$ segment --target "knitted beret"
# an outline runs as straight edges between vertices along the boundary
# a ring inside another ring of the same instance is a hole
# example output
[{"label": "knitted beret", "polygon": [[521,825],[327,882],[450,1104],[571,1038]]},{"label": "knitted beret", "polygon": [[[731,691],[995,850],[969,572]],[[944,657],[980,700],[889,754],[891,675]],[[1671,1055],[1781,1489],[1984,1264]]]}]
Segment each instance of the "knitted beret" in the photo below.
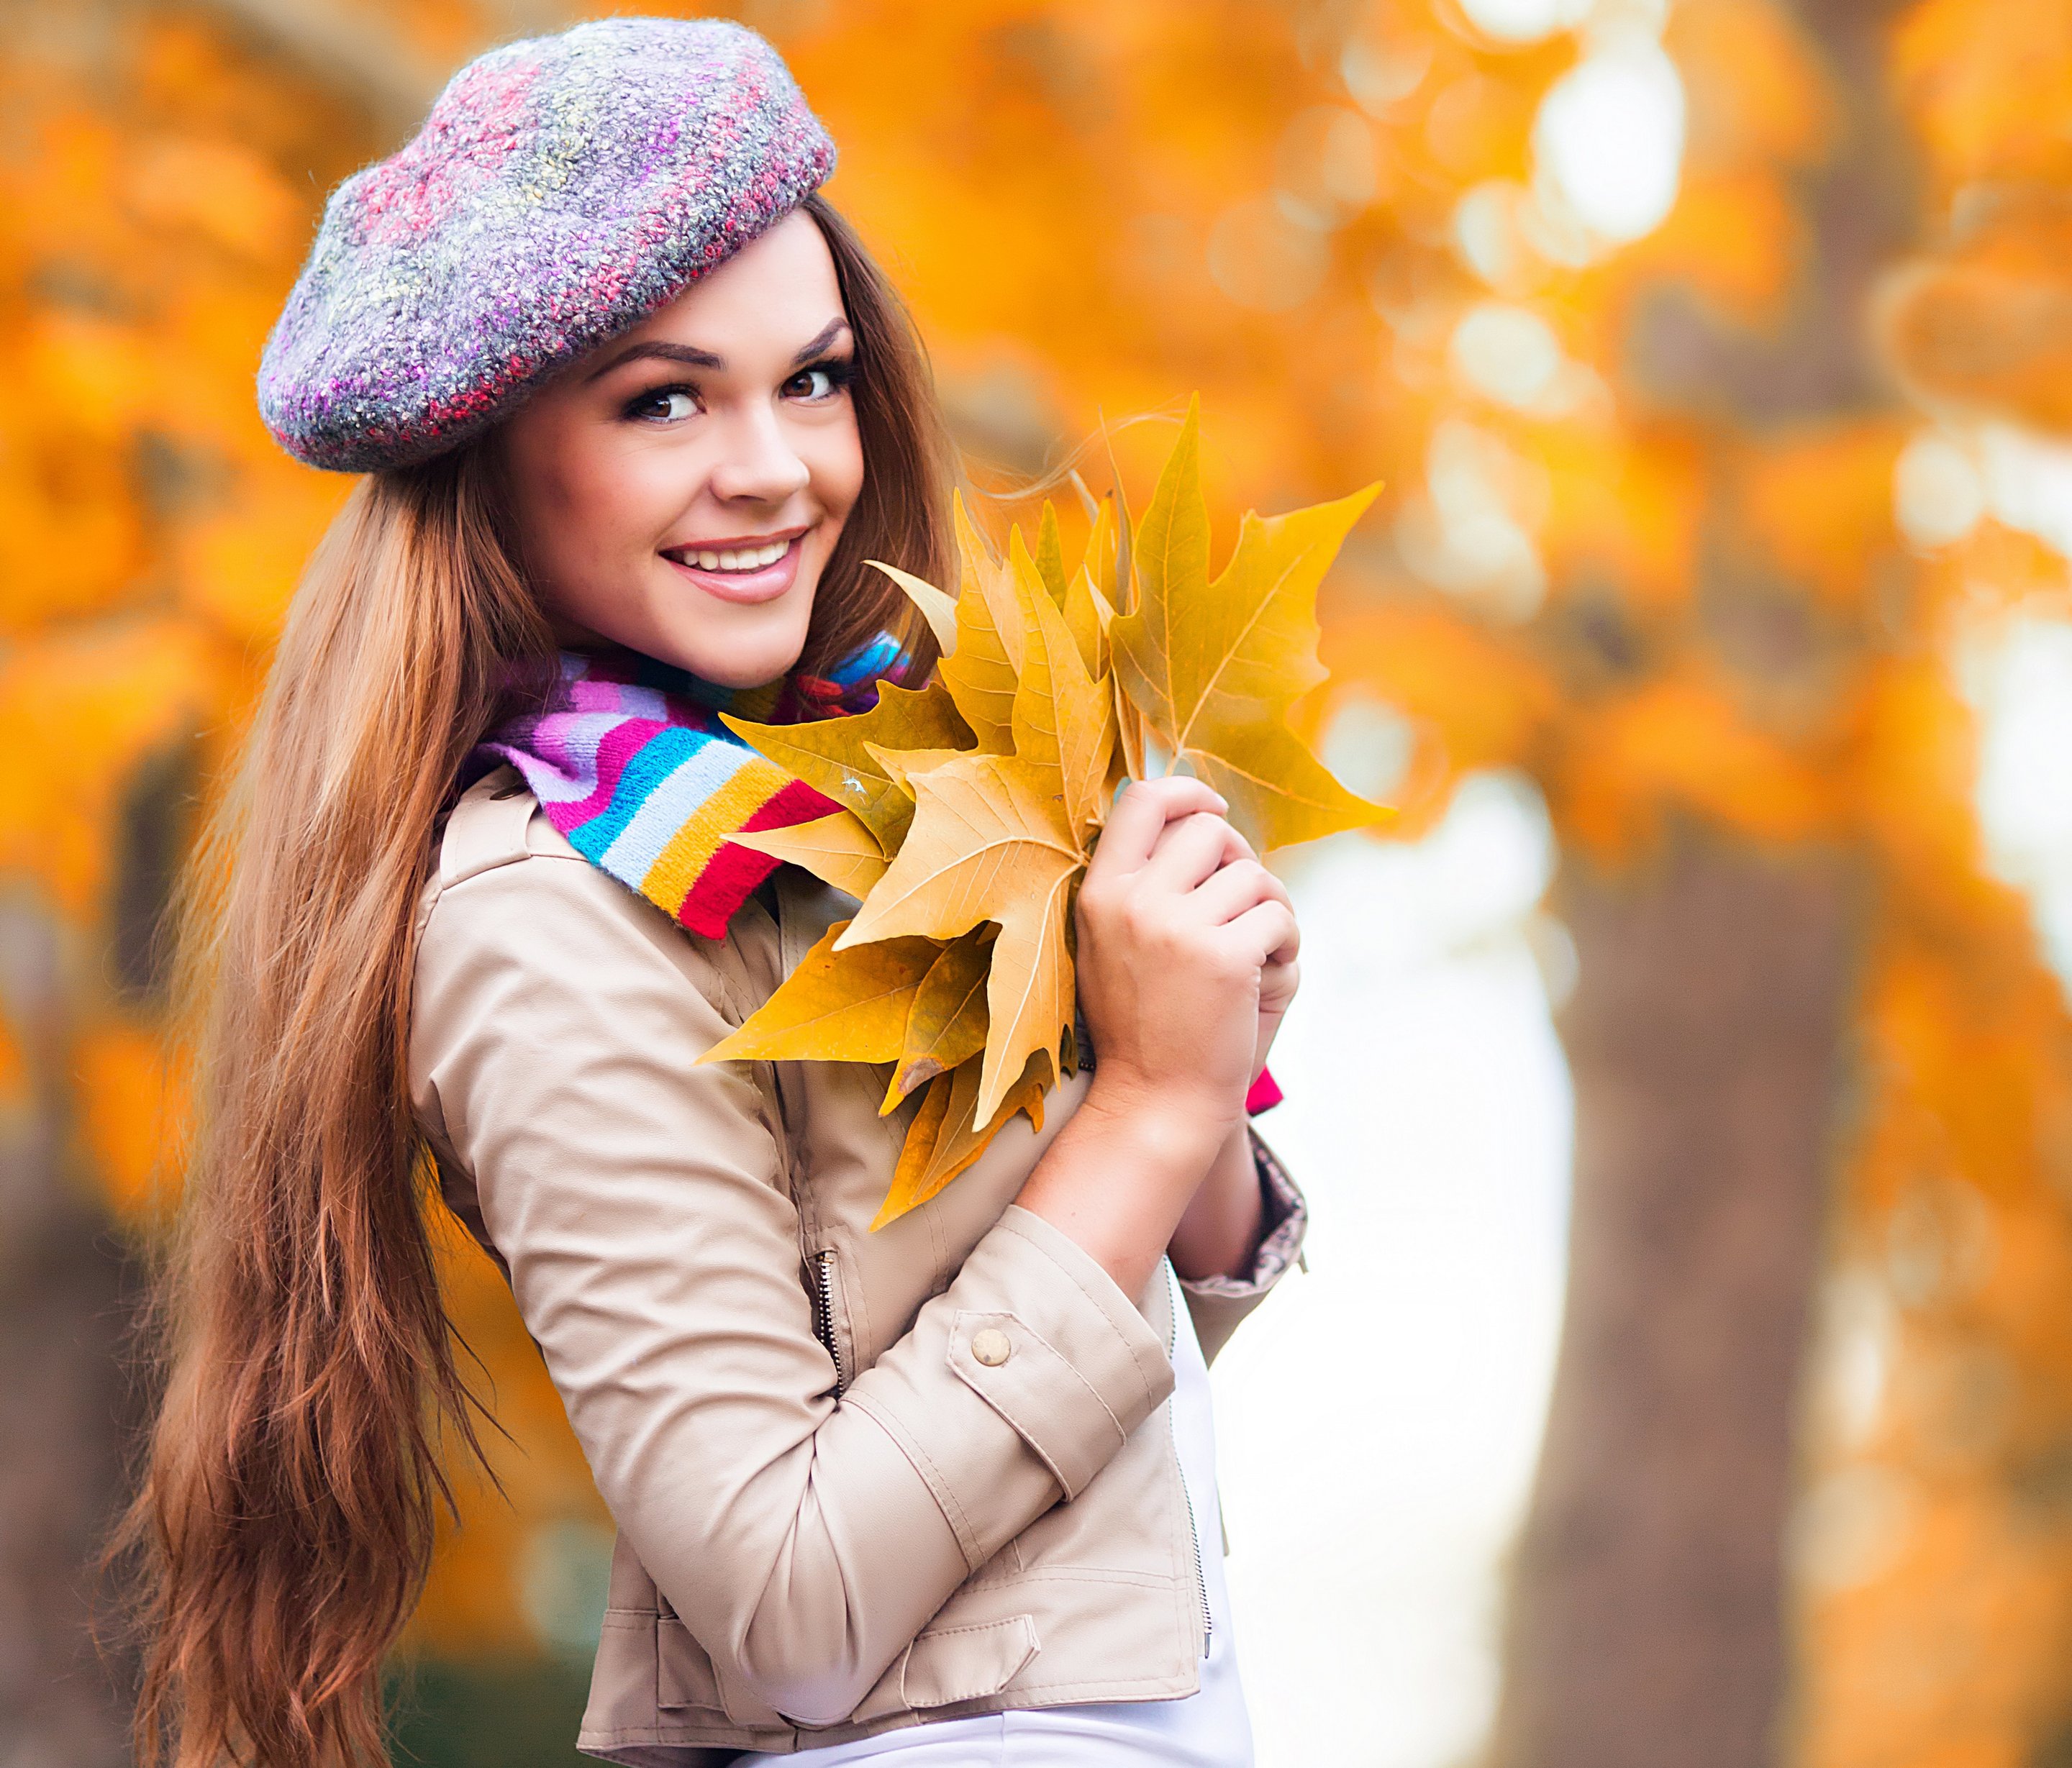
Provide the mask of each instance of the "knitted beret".
[{"label": "knitted beret", "polygon": [[417,136],[397,153],[347,178],[330,196],[314,247],[265,344],[258,375],[258,404],[269,431],[291,454],[314,466],[348,471],[377,470],[431,458],[492,423],[552,369],[652,314],[791,210],[829,175],[835,149],[775,51],[750,29],[727,22],[622,16],[494,48],[462,68],[443,89]]}]

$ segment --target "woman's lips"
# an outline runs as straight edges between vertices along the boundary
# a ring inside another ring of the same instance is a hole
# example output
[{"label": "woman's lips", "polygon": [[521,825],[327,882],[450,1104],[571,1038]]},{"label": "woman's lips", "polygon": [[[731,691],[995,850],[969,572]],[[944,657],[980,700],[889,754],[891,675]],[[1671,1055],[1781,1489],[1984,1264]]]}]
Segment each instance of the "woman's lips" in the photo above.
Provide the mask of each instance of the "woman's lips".
[{"label": "woman's lips", "polygon": [[722,600],[751,605],[781,597],[792,585],[797,574],[804,536],[798,536],[791,540],[782,556],[771,564],[749,571],[711,570],[692,564],[671,553],[662,554],[666,561],[701,589]]}]

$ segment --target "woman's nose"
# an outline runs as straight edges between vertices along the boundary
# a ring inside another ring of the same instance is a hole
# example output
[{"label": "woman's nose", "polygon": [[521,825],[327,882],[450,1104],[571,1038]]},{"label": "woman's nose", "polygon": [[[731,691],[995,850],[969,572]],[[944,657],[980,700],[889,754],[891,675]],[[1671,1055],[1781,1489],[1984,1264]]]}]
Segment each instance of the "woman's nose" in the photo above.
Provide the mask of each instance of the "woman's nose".
[{"label": "woman's nose", "polygon": [[758,402],[736,414],[726,429],[720,459],[712,474],[712,490],[722,498],[779,503],[805,488],[811,481],[811,470],[786,436],[775,408]]}]

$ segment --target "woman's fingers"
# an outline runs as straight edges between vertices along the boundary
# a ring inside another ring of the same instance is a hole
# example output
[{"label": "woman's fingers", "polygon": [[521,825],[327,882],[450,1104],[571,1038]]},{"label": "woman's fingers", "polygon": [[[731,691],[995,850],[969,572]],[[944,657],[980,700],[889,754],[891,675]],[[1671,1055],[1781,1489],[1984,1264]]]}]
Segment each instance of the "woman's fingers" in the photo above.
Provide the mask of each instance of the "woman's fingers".
[{"label": "woman's fingers", "polygon": [[1289,903],[1285,884],[1263,865],[1248,859],[1223,864],[1192,892],[1190,907],[1211,925],[1220,925],[1266,900]]},{"label": "woman's fingers", "polygon": [[1248,962],[1264,966],[1293,962],[1300,950],[1300,932],[1293,910],[1282,900],[1268,899],[1242,913],[1227,924],[1223,931]]},{"label": "woman's fingers", "polygon": [[1167,823],[1141,873],[1145,885],[1178,894],[1191,891],[1220,868],[1248,854],[1244,842],[1219,814],[1202,810]]},{"label": "woman's fingers", "polygon": [[1091,868],[1104,872],[1123,872],[1137,871],[1148,861],[1170,821],[1205,812],[1220,816],[1228,809],[1226,801],[1203,782],[1190,777],[1169,776],[1157,781],[1129,782],[1121,791],[1104,824]]}]

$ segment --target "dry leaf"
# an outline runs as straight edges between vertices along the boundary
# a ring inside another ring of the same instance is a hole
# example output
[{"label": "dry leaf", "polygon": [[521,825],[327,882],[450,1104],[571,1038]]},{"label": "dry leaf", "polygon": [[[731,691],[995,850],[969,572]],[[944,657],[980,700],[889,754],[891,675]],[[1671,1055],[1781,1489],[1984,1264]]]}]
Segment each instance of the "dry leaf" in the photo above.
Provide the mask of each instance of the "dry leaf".
[{"label": "dry leaf", "polygon": [[959,496],[953,503],[953,519],[960,558],[960,589],[956,605],[956,646],[939,664],[939,678],[980,749],[996,754],[1011,753],[1012,709],[1020,663],[1021,612],[1005,573],[993,564]]},{"label": "dry leaf", "polygon": [[1176,763],[1183,761],[1230,802],[1231,819],[1263,851],[1375,821],[1386,811],[1346,791],[1294,735],[1285,720],[1289,707],[1325,675],[1316,657],[1315,593],[1340,544],[1379,488],[1272,519],[1245,515],[1236,547],[1220,576],[1208,580],[1208,516],[1199,486],[1198,404],[1191,409],[1137,535],[1138,606],[1112,625],[1116,678]]},{"label": "dry leaf", "polygon": [[1117,560],[1116,501],[1113,494],[1102,498],[1092,509],[1089,534],[1082,556],[1080,568],[1108,601],[1112,605]]},{"label": "dry leaf", "polygon": [[1110,665],[1109,630],[1115,610],[1083,566],[1070,584],[1063,605],[1066,621],[1079,649],[1087,674],[1097,680],[1108,674]]},{"label": "dry leaf", "polygon": [[894,749],[874,743],[865,745],[868,751],[911,801],[915,796],[912,778],[915,774],[923,773],[969,752],[958,749]]},{"label": "dry leaf", "polygon": [[992,952],[988,996],[990,1021],[978,1107],[982,1122],[991,1117],[1034,1050],[1054,1050],[1074,1000],[1066,927],[1070,888],[1084,867],[1086,855],[1067,822],[1054,774],[1021,758],[967,755],[914,777],[918,801],[911,827],[887,872],[841,937],[844,948],[905,934],[949,940],[989,920],[1001,928]]},{"label": "dry leaf", "polygon": [[848,810],[838,810],[829,816],[780,828],[737,834],[731,838],[734,843],[797,865],[837,888],[861,900],[884,874],[888,862],[877,839],[860,817]]},{"label": "dry leaf", "polygon": [[[1068,585],[1063,556],[1062,537],[1054,507],[1047,499],[1042,507],[1038,540],[1033,560],[1040,581],[1055,603],[1062,607]],[[1022,544],[1018,527],[1010,535],[1010,554]]]},{"label": "dry leaf", "polygon": [[879,687],[878,704],[868,712],[795,724],[758,724],[722,714],[727,728],[777,764],[857,815],[870,829],[887,857],[896,850],[912,812],[911,799],[868,752],[871,743],[896,748],[969,749],[972,733],[946,690],[933,683],[915,691],[885,683]]},{"label": "dry leaf", "polygon": [[957,939],[941,952],[917,990],[908,1013],[898,1066],[888,1089],[881,1113],[888,1113],[915,1089],[982,1052],[988,1029],[986,991],[992,929],[980,926]]},{"label": "dry leaf", "polygon": [[933,941],[919,938],[893,938],[849,950],[840,947],[840,937],[849,922],[833,924],[764,1004],[738,1028],[697,1058],[700,1063],[726,1060],[840,1060],[874,1063],[898,1060],[902,1054],[908,1007],[939,953]]},{"label": "dry leaf", "polygon": [[931,1081],[906,1138],[888,1195],[871,1225],[874,1230],[932,1198],[981,1155],[995,1134],[1017,1111],[1023,1112],[1040,1132],[1043,1114],[1043,1097],[1052,1081],[1049,1056],[1041,1051],[1033,1053],[1001,1108],[982,1129],[975,1129],[978,1089],[976,1064],[968,1062]]},{"label": "dry leaf", "polygon": [[1013,727],[1016,756],[1041,769],[1057,770],[1066,818],[1076,839],[1084,843],[1105,814],[1108,796],[1104,789],[1116,737],[1110,690],[1090,675],[1063,612],[1036,584],[1025,604],[1024,662],[1014,706]]},{"label": "dry leaf", "polygon": [[921,613],[932,632],[942,655],[952,653],[956,644],[956,598],[909,572],[874,559],[865,562],[888,576],[903,591]]}]

